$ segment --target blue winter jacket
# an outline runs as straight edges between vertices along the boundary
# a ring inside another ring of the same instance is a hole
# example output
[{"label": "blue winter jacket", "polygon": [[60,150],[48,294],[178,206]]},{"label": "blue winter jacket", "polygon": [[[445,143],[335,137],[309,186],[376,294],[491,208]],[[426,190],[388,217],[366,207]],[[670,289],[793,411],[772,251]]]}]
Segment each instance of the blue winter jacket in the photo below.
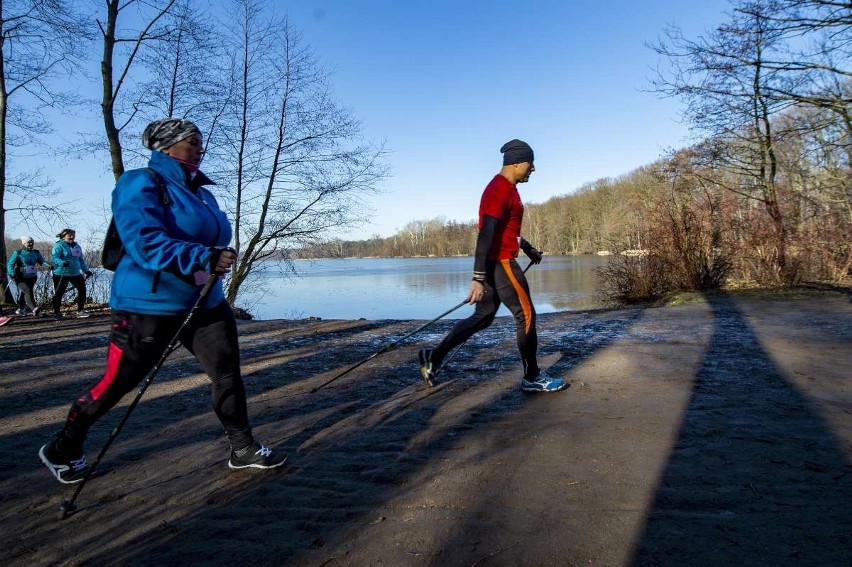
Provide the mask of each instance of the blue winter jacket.
[{"label": "blue winter jacket", "polygon": [[82,250],[78,243],[70,244],[61,239],[55,243],[51,253],[54,275],[67,277],[74,276],[78,276],[89,269],[84,259]]},{"label": "blue winter jacket", "polygon": [[[220,210],[212,193],[202,186],[214,183],[200,172],[190,181],[180,163],[163,153],[153,150],[148,167],[160,173],[167,197],[167,204],[151,172],[145,169],[129,170],[120,177],[112,194],[112,210],[116,226],[126,252],[115,270],[111,291],[110,305],[112,309],[148,315],[175,315],[187,313],[198,299],[211,254],[208,247],[228,245],[232,237],[232,228],[224,212]],[[220,281],[210,291],[206,307],[215,307],[225,299]]]},{"label": "blue winter jacket", "polygon": [[[27,279],[36,279],[38,276],[38,265],[45,265],[45,260],[41,253],[37,249],[29,250],[25,248],[13,252],[8,261],[7,268],[7,273],[17,281],[22,278]],[[19,269],[15,270],[17,264]]]}]

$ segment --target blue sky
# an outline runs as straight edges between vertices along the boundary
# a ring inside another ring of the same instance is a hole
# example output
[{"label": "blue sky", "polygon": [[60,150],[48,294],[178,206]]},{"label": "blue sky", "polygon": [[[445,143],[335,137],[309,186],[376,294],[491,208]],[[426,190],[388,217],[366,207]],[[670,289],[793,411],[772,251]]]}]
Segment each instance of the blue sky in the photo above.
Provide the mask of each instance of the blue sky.
[{"label": "blue sky", "polygon": [[[352,239],[391,235],[410,221],[441,217],[465,222],[475,218],[482,189],[500,167],[500,145],[516,136],[530,143],[536,152],[536,173],[520,190],[525,203],[540,203],[553,196],[567,194],[598,178],[619,176],[656,159],[665,149],[688,144],[687,129],[677,122],[680,102],[645,92],[659,57],[643,44],[657,40],[667,23],[677,24],[692,38],[724,21],[730,6],[726,0],[612,0],[604,2],[561,0],[514,2],[502,0],[296,0],[274,3],[278,10],[287,10],[291,22],[322,63],[332,69],[331,85],[336,99],[362,121],[367,139],[385,142],[392,175],[383,185],[384,193],[365,201],[375,212],[371,224],[340,237]],[[84,213],[79,226],[101,227],[112,182],[104,167],[81,163],[56,163],[50,172]],[[86,244],[85,228],[78,228],[78,238]],[[27,229],[8,227],[12,235]],[[101,239],[92,235],[92,246]]]},{"label": "blue sky", "polygon": [[475,219],[481,191],[501,165],[500,145],[516,136],[530,143],[536,152],[536,173],[520,191],[525,202],[542,202],[555,195],[567,194],[596,179],[621,175],[656,159],[665,149],[687,144],[687,129],[676,121],[680,104],[643,91],[659,57],[643,44],[659,38],[666,24],[674,23],[693,36],[724,21],[729,5],[725,0],[667,0],[584,2],[566,0],[518,2],[500,0],[329,2],[303,0],[290,3],[289,15],[319,56],[335,68],[334,85],[339,99],[362,120],[369,138],[386,140],[393,177],[385,183],[386,192],[370,202],[376,212],[373,223],[352,236],[390,235],[410,221],[439,217],[463,221]]}]

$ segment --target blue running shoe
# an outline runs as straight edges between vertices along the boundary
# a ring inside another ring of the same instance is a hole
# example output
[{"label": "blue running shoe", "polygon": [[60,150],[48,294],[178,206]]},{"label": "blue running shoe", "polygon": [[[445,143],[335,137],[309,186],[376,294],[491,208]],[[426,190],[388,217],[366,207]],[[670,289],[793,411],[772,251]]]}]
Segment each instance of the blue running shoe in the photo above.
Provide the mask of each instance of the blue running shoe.
[{"label": "blue running shoe", "polygon": [[521,389],[526,392],[556,392],[568,388],[569,384],[560,378],[552,378],[543,371],[539,373],[534,381],[523,379],[521,383]]}]

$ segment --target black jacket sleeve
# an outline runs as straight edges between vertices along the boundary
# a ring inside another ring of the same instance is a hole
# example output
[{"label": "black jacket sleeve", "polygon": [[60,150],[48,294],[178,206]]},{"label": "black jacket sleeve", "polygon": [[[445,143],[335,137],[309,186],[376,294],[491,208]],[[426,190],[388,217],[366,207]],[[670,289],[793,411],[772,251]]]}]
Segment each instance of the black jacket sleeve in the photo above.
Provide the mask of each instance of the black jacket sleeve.
[{"label": "black jacket sleeve", "polygon": [[475,251],[474,271],[473,280],[483,282],[485,281],[486,269],[486,260],[493,243],[497,225],[498,225],[498,219],[488,215],[484,215],[481,228],[478,234]]}]

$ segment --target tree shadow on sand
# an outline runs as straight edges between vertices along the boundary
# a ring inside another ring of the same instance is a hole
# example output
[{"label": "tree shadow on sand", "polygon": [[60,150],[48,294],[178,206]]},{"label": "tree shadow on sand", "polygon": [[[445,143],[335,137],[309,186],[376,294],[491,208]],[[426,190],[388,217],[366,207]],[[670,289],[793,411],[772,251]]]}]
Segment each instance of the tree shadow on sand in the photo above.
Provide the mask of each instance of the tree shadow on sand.
[{"label": "tree shadow on sand", "polygon": [[[812,402],[787,379],[764,348],[745,315],[728,295],[716,294],[707,297],[714,313],[714,331],[696,377],[694,389],[674,447],[660,481],[647,522],[636,547],[633,565],[848,565],[852,530],[852,475],[839,442]],[[732,359],[725,354],[733,351],[742,355]]]},{"label": "tree shadow on sand", "polygon": [[[174,485],[162,488],[157,480],[135,489],[119,488],[106,498],[107,502],[140,501],[134,512],[136,525],[148,525],[147,533],[125,539],[122,545],[87,553],[87,560],[95,564],[149,564],[166,557],[175,564],[192,561],[213,564],[228,564],[239,558],[263,564],[300,563],[299,556],[310,564],[330,559],[323,548],[325,542],[375,519],[375,510],[407,489],[408,480],[447,456],[445,452],[460,436],[473,435],[526,400],[514,379],[497,379],[500,369],[518,367],[511,329],[495,328],[495,335],[503,335],[501,349],[488,342],[471,341],[459,360],[478,361],[474,369],[457,369],[434,389],[427,389],[417,382],[416,358],[410,349],[387,357],[363,372],[367,380],[353,376],[314,396],[284,397],[271,390],[267,399],[258,402],[258,429],[280,438],[295,463],[286,474],[235,475],[220,482],[221,472],[199,469],[192,471],[196,480],[189,493],[176,494]],[[561,354],[560,364],[564,365],[579,352],[588,357],[622,334],[633,320],[610,324],[606,334],[594,323],[578,326],[571,342],[550,343],[543,348],[549,355]],[[108,505],[89,510],[68,522],[120,523],[128,511],[122,505]],[[171,509],[182,500],[206,504],[186,510],[166,523],[158,520],[158,508]],[[472,411],[456,412],[457,420],[449,424],[438,414],[450,404],[468,403]],[[285,362],[266,369],[266,376],[292,373]],[[472,495],[470,506],[486,508],[491,495]],[[464,542],[451,537],[445,544],[446,559]],[[328,363],[332,351],[318,352],[311,364],[325,357]],[[381,368],[384,364],[397,372],[387,376]],[[485,397],[472,391],[479,388],[490,391]],[[400,376],[399,368],[411,370]],[[495,373],[482,371],[493,367]]]}]

